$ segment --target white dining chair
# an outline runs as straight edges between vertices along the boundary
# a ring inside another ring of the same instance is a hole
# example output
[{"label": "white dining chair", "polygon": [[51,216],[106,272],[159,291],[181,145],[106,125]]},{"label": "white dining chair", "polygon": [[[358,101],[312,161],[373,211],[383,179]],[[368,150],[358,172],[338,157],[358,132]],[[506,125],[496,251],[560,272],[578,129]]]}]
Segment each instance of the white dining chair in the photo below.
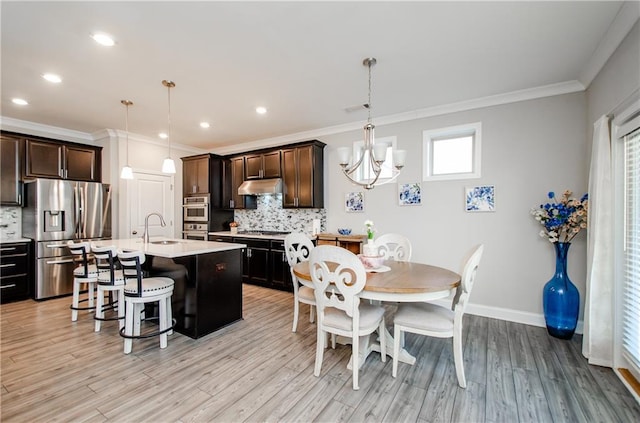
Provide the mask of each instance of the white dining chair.
[{"label": "white dining chair", "polygon": [[401,340],[405,332],[441,338],[453,338],[453,353],[459,387],[466,388],[466,382],[464,368],[462,342],[462,326],[464,313],[475,279],[478,266],[483,253],[484,246],[480,244],[472,249],[464,263],[459,287],[453,300],[451,309],[446,307],[430,303],[400,303],[394,318],[394,339],[392,376],[396,378]]},{"label": "white dining chair", "polygon": [[406,237],[402,235],[393,233],[388,233],[380,236],[374,241],[379,255],[383,255],[385,260],[390,260],[406,262],[410,261],[412,252],[412,248],[410,240]]},{"label": "white dining chair", "polygon": [[[321,245],[313,249],[310,255],[309,264],[310,275],[314,284],[317,312],[317,334],[316,357],[314,372],[315,377],[320,376],[323,358],[323,354],[327,340],[327,333],[351,338],[352,350],[353,389],[358,390],[359,357],[360,337],[370,334],[377,330],[379,334],[381,351],[386,351],[384,308],[361,301],[358,295],[364,288],[367,276],[364,266],[355,254],[341,247],[325,245]],[[386,362],[386,354],[382,353],[381,357],[382,361]]]},{"label": "white dining chair", "polygon": [[292,332],[296,332],[299,315],[299,304],[303,303],[310,306],[310,322],[313,323],[314,319],[316,301],[313,286],[311,282],[299,279],[293,272],[293,266],[299,262],[308,261],[310,253],[315,246],[311,240],[304,233],[291,233],[286,236],[284,241],[285,245],[285,251],[291,274],[294,297],[294,311]]}]

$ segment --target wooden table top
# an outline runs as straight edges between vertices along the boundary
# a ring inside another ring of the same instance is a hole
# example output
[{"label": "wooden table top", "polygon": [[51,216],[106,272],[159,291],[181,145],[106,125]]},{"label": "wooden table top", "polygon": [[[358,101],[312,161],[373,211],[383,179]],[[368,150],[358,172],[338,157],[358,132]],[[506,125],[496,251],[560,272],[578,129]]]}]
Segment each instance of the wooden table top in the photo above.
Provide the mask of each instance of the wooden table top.
[{"label": "wooden table top", "polygon": [[[461,279],[460,275],[452,271],[440,267],[410,262],[398,262],[389,260],[384,262],[384,265],[390,267],[390,271],[378,273],[372,272],[367,272],[367,281],[363,291],[398,294],[413,294],[448,291],[459,286]],[[293,269],[295,275],[302,279],[311,280],[309,270],[309,261],[304,261],[295,265]]]}]

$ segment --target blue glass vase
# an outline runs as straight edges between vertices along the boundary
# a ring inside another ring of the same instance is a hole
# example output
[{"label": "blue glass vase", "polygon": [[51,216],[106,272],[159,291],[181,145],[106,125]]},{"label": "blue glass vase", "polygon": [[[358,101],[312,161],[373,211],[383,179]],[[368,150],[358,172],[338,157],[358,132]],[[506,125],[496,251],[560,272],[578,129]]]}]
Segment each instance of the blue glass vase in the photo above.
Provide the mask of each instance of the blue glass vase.
[{"label": "blue glass vase", "polygon": [[567,274],[567,255],[571,243],[556,242],[554,244],[556,255],[556,269],[553,278],[545,284],[543,292],[543,307],[547,330],[550,335],[562,339],[570,339],[573,335],[575,331],[578,318],[580,297],[577,289],[570,280]]}]

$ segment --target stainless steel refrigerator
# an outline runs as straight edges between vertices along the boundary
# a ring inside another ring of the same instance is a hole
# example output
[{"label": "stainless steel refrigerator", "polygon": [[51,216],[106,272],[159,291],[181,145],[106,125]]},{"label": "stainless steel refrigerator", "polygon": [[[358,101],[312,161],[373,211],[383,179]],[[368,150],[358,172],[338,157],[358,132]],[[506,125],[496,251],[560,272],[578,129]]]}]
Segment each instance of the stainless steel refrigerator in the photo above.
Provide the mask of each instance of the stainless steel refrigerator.
[{"label": "stainless steel refrigerator", "polygon": [[43,299],[73,293],[73,269],[77,266],[66,244],[70,240],[88,240],[111,239],[111,190],[109,184],[49,179],[36,179],[25,183],[25,207],[22,212],[22,221],[23,237],[35,239],[35,299]]}]

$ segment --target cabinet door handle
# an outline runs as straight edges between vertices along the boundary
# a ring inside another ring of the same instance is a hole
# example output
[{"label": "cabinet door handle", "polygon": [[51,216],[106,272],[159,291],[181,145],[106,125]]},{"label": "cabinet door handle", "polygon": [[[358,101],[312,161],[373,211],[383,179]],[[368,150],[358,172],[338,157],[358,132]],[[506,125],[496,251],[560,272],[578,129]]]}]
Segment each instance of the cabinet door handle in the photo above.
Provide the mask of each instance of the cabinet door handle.
[{"label": "cabinet door handle", "polygon": [[0,268],[13,267],[17,266],[16,265],[16,263],[11,263],[7,264],[4,264],[0,265]]},{"label": "cabinet door handle", "polygon": [[16,250],[16,247],[8,247],[4,248],[0,248],[0,251],[11,251]]},{"label": "cabinet door handle", "polygon": [[47,264],[59,264],[72,263],[74,262],[73,259],[68,259],[66,260],[62,260],[50,261],[44,262]]},{"label": "cabinet door handle", "polygon": [[0,289],[4,289],[16,287],[16,284],[10,284],[8,285],[0,286]]}]

